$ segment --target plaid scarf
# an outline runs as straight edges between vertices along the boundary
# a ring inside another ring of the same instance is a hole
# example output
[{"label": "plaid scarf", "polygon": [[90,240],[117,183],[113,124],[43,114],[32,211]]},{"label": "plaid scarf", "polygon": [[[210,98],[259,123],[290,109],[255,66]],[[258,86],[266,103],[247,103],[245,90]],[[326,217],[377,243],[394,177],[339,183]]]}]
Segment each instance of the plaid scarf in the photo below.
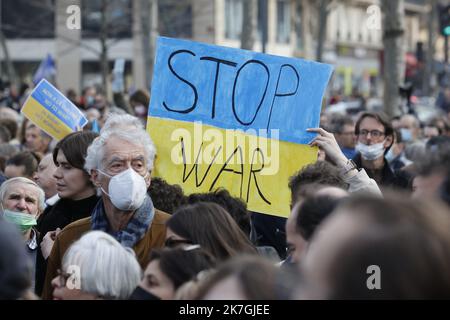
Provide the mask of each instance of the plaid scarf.
[{"label": "plaid scarf", "polygon": [[143,238],[152,222],[155,211],[151,198],[147,195],[141,207],[136,210],[132,218],[128,223],[125,229],[116,232],[112,231],[104,211],[103,199],[99,200],[92,212],[92,230],[98,230],[106,232],[112,236],[125,247],[129,247],[132,248],[137,242]]}]

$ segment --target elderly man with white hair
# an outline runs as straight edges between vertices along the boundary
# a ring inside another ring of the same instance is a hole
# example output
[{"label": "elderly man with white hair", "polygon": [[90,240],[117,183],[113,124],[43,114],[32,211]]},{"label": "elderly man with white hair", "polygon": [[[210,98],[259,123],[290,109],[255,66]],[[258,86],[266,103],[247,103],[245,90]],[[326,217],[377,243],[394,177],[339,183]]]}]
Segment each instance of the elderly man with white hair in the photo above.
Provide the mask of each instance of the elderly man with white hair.
[{"label": "elderly man with white hair", "polygon": [[114,114],[109,117],[101,131],[99,136],[88,149],[86,159],[85,170],[91,175],[91,179],[96,187],[101,191],[102,197],[89,217],[74,222],[65,227],[57,237],[48,260],[46,278],[42,298],[49,300],[52,296],[51,280],[56,277],[57,271],[61,266],[61,260],[69,246],[87,232],[91,230],[103,231],[114,237],[122,246],[134,249],[138,261],[142,268],[146,267],[151,249],[162,247],[164,243],[166,230],[165,222],[170,216],[154,208],[151,200],[147,193],[147,189],[150,184],[150,173],[152,169],[155,155],[155,147],[140,121],[135,116]]},{"label": "elderly man with white hair", "polygon": [[0,186],[0,199],[3,219],[15,225],[22,233],[26,248],[32,264],[32,276],[33,281],[31,289],[34,290],[34,278],[37,243],[37,233],[34,227],[37,223],[37,218],[43,211],[45,198],[44,191],[32,180],[22,177],[18,177],[7,180]]}]

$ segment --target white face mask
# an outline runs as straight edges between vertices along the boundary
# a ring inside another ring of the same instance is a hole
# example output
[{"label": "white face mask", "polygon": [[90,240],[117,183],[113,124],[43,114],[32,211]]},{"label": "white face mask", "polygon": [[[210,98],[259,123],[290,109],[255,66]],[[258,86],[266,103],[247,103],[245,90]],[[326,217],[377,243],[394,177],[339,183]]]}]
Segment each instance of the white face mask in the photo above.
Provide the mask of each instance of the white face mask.
[{"label": "white face mask", "polygon": [[362,158],[366,160],[374,160],[379,158],[383,155],[385,150],[384,143],[385,141],[379,143],[371,145],[367,145],[360,142],[358,142],[355,148],[359,153],[361,153]]},{"label": "white face mask", "polygon": [[118,209],[124,211],[133,211],[139,208],[144,201],[147,191],[147,186],[145,181],[145,177],[143,177],[137,173],[131,168],[130,168],[114,176],[111,176],[99,170],[100,173],[111,178],[108,186],[109,192],[108,194],[102,187],[101,189],[110,199],[113,205]]}]

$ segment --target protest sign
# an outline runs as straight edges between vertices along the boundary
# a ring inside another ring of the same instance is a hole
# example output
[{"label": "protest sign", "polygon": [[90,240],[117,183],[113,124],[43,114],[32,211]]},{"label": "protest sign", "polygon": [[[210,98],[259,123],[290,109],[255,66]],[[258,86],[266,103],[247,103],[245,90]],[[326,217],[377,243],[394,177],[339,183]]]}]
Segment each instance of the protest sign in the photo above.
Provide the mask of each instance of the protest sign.
[{"label": "protest sign", "polygon": [[317,149],[309,147],[307,143],[316,135],[306,132],[306,128],[317,127],[319,123],[322,97],[332,71],[331,66],[306,60],[274,56],[244,50],[160,37],[157,46],[147,128],[156,145],[158,154],[154,173],[173,184],[179,184],[188,193],[213,191],[222,186],[248,203],[249,210],[286,217],[289,213],[290,194],[288,186],[288,178],[305,165],[317,160]]},{"label": "protest sign", "polygon": [[24,115],[37,126],[55,139],[60,140],[68,134],[81,129],[86,125],[88,121],[80,110],[68,99],[52,85],[47,80],[42,79],[32,92],[25,102],[21,110]]}]

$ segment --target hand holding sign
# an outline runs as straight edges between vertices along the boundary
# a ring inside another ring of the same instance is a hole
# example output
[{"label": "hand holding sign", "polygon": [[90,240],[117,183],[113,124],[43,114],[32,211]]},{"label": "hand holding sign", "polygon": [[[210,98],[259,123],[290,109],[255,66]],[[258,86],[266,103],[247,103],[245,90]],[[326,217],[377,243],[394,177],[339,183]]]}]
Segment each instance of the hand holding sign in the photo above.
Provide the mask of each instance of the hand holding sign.
[{"label": "hand holding sign", "polygon": [[343,166],[348,160],[342,152],[333,134],[328,132],[321,128],[310,128],[306,130],[309,132],[314,132],[319,134],[308,144],[311,146],[317,146],[323,150],[328,158],[335,164],[339,167]]}]

